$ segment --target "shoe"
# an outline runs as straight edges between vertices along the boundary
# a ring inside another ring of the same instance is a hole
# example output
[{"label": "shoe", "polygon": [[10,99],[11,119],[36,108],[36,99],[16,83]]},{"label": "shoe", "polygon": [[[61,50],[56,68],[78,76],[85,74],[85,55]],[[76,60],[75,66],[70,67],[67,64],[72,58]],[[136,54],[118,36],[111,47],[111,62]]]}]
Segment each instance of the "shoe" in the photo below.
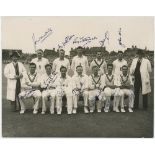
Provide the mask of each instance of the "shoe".
[{"label": "shoe", "polygon": [[130,107],[129,110],[128,108],[129,112],[133,112],[133,111]]},{"label": "shoe", "polygon": [[41,114],[44,115],[45,113],[45,111],[42,111]]},{"label": "shoe", "polygon": [[69,115],[73,113],[71,111],[67,113],[69,114]]},{"label": "shoe", "polygon": [[20,114],[24,114],[25,110],[21,110],[20,113]]},{"label": "shoe", "polygon": [[97,112],[100,113],[101,111],[101,109],[98,109]]},{"label": "shoe", "polygon": [[110,112],[106,109],[104,109],[104,112],[107,112],[105,113]]},{"label": "shoe", "polygon": [[54,112],[52,111],[49,112],[52,114],[54,114]]},{"label": "shoe", "polygon": [[72,113],[75,114],[77,113],[77,110],[75,109],[74,108]]},{"label": "shoe", "polygon": [[38,112],[39,111],[34,109],[33,112],[33,114],[37,114]]},{"label": "shoe", "polygon": [[90,110],[90,113],[93,113],[94,111],[95,110]]},{"label": "shoe", "polygon": [[58,115],[62,114],[60,113],[62,112],[57,112]]},{"label": "shoe", "polygon": [[121,112],[126,112],[124,108],[121,108]]},{"label": "shoe", "polygon": [[120,112],[119,109],[115,109],[115,112],[118,112],[116,113]]},{"label": "shoe", "polygon": [[89,113],[88,108],[86,107],[84,107],[84,113]]}]

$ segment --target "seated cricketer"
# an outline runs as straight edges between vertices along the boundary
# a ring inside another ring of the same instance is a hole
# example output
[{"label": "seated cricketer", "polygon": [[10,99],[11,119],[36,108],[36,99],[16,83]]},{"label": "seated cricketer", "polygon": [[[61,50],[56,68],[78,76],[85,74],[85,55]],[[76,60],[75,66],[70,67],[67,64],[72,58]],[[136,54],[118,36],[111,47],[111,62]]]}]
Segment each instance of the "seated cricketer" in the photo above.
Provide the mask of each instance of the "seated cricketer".
[{"label": "seated cricketer", "polygon": [[53,114],[54,114],[55,100],[56,94],[56,90],[55,83],[57,76],[58,75],[53,72],[52,74],[52,66],[50,64],[46,64],[45,67],[46,73],[41,76],[41,81],[42,97],[42,113],[40,114],[45,114],[47,109],[46,104],[47,100],[50,99],[50,113]]},{"label": "seated cricketer", "polygon": [[72,77],[73,87],[73,114],[76,114],[77,112],[77,107],[78,101],[80,96],[83,96],[84,100],[84,113],[89,113],[88,106],[88,94],[89,96],[88,91],[88,76],[85,74],[83,74],[83,68],[80,64],[79,66],[76,66],[76,70],[77,74],[76,74]]},{"label": "seated cricketer", "polygon": [[33,109],[33,114],[37,114],[38,113],[39,105],[39,101],[41,97],[40,86],[40,82],[38,74],[34,71],[36,71],[36,64],[34,63],[30,63],[29,66],[29,72],[27,72],[27,73],[23,75],[23,78],[21,84],[22,91],[21,92],[19,95],[19,99],[21,108],[20,114],[24,114],[25,110],[26,110],[25,105],[23,100],[27,98],[34,97],[34,102],[35,102],[33,107],[34,111]]},{"label": "seated cricketer", "polygon": [[103,85],[104,81],[103,83],[103,77],[101,75],[100,76],[98,72],[99,70],[98,66],[93,66],[92,69],[93,74],[89,76],[89,108],[91,113],[94,112],[95,108],[95,101],[97,105],[97,112],[101,112],[102,106],[102,91],[104,87]]},{"label": "seated cricketer", "polygon": [[56,102],[57,114],[61,114],[62,110],[62,101],[63,97],[66,97],[67,101],[67,112],[68,114],[72,114],[72,106],[73,108],[72,103],[73,105],[72,100],[72,82],[71,77],[70,77],[66,74],[67,70],[67,68],[63,66],[61,66],[60,69],[61,75],[58,76],[55,82],[56,90]]},{"label": "seated cricketer", "polygon": [[121,96],[122,95],[120,91],[120,88],[117,86],[115,85],[118,85],[117,79],[112,72],[113,72],[113,64],[107,64],[107,73],[103,75],[103,79],[104,83],[103,85],[105,86],[104,91],[103,93],[106,99],[105,107],[104,108],[104,112],[109,112],[110,105],[111,99],[111,97],[114,97],[113,106],[113,111],[118,112],[119,112],[119,111],[118,107],[120,102]]},{"label": "seated cricketer", "polygon": [[128,96],[129,100],[128,110],[129,112],[133,112],[132,108],[133,108],[134,103],[134,99],[133,84],[132,78],[128,73],[128,68],[125,64],[123,67],[122,65],[122,73],[119,78],[120,85],[120,89],[121,89],[123,96],[122,94],[121,100],[121,104],[124,105],[124,102],[125,96]]}]

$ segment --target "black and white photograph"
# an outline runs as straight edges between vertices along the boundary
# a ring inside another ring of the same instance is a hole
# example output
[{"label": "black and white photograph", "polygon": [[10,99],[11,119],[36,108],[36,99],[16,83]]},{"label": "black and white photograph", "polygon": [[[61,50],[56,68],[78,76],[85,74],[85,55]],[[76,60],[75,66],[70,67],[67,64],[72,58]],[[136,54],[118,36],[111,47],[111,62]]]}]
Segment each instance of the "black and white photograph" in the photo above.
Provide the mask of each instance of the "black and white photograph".
[{"label": "black and white photograph", "polygon": [[39,16],[2,16],[1,21],[2,73],[2,137],[19,137],[74,138],[154,138],[154,37],[154,16]]}]

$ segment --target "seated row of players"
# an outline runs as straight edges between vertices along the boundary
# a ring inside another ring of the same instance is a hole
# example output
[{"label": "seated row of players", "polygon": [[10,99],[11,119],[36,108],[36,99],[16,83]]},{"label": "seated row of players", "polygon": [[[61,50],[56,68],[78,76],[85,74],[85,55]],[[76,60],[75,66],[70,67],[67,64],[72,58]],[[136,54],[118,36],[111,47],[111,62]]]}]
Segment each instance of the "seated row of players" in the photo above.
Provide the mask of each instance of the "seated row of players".
[{"label": "seated row of players", "polygon": [[50,64],[46,64],[45,67],[46,73],[41,76],[41,75],[36,72],[36,64],[32,62],[29,65],[29,72],[23,75],[22,83],[21,84],[22,90],[19,95],[19,99],[21,107],[20,114],[23,114],[26,110],[24,102],[24,99],[31,97],[33,97],[35,103],[33,109],[33,113],[36,114],[38,113],[39,105],[39,100],[42,99],[42,114],[45,114],[47,110],[47,101],[50,100],[50,113],[53,114],[56,107],[57,114],[62,114],[62,109],[63,103],[62,101],[64,97],[66,97],[67,109],[67,114],[73,114],[77,113],[78,103],[79,97],[83,95],[84,105],[84,113],[94,112],[96,106],[97,108],[97,112],[101,112],[101,111],[104,106],[104,112],[108,112],[110,109],[111,98],[113,97],[113,111],[118,112],[120,107],[121,112],[125,112],[124,105],[124,100],[125,96],[129,96],[129,104],[128,108],[129,112],[133,112],[134,95],[132,90],[133,84],[131,79],[128,73],[128,68],[126,64],[122,68],[122,72],[120,76],[114,76],[113,71],[113,64],[107,64],[107,73],[103,75],[99,74],[99,70],[98,66],[93,65],[92,70],[92,74],[88,77],[83,71],[83,67],[80,65],[76,66],[76,74],[74,74],[72,78],[67,74],[67,68],[63,66],[60,67],[60,74],[56,74],[56,73],[52,71],[52,67]]}]

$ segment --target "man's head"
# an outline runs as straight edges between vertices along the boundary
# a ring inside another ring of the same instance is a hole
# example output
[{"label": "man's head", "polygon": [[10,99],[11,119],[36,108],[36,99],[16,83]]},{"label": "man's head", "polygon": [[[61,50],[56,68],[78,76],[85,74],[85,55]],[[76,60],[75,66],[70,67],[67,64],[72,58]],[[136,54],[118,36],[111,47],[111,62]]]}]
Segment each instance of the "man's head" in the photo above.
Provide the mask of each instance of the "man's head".
[{"label": "man's head", "polygon": [[123,51],[118,51],[118,59],[121,61],[123,58]]},{"label": "man's head", "polygon": [[92,69],[92,71],[94,75],[98,75],[99,68],[97,67],[99,66],[93,66]]},{"label": "man's head", "polygon": [[59,53],[59,57],[60,59],[64,59],[65,53],[66,52],[62,49],[60,49]]},{"label": "man's head", "polygon": [[139,59],[140,57],[140,59],[144,57],[145,54],[144,54],[143,50],[139,49],[138,48],[137,55]]},{"label": "man's head", "polygon": [[102,52],[101,51],[97,51],[96,55],[97,59],[101,59],[102,57]]},{"label": "man's head", "polygon": [[76,51],[77,49],[77,54],[78,56],[82,56],[83,54],[83,48],[80,46],[78,47],[77,47]]},{"label": "man's head", "polygon": [[36,69],[36,64],[34,63],[30,63],[29,65],[29,69],[31,74],[34,74]]},{"label": "man's head", "polygon": [[36,51],[38,59],[41,59],[43,55],[43,50],[41,49],[39,49]]},{"label": "man's head", "polygon": [[76,68],[76,71],[78,75],[82,75],[83,71],[83,67],[80,65],[79,64]]},{"label": "man's head", "polygon": [[123,75],[127,75],[128,71],[128,66],[124,65],[122,67],[122,71]]},{"label": "man's head", "polygon": [[13,62],[17,62],[17,60],[18,60],[20,56],[18,52],[17,51],[13,52],[10,56],[10,58],[11,58]]},{"label": "man's head", "polygon": [[108,74],[112,74],[113,68],[113,64],[107,64],[107,66]]},{"label": "man's head", "polygon": [[61,75],[62,77],[66,77],[67,68],[65,66],[61,66],[60,69]]},{"label": "man's head", "polygon": [[47,64],[46,63],[45,68],[47,75],[50,75],[52,71],[52,67],[51,64]]}]

